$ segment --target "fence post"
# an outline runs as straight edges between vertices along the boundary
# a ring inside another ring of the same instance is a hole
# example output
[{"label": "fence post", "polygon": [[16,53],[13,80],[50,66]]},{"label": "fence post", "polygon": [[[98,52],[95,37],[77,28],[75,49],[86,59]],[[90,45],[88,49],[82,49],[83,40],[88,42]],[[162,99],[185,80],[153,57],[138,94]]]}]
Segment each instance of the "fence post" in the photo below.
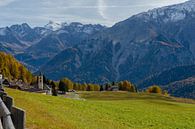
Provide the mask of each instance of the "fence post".
[{"label": "fence post", "polygon": [[0,96],[2,99],[4,95],[5,96],[8,94],[2,91],[0,91]]},{"label": "fence post", "polygon": [[0,91],[0,129],[25,129],[25,111],[22,110],[18,108],[13,106],[13,98],[6,95],[8,94],[4,93],[6,92]]},{"label": "fence post", "polygon": [[4,129],[15,129],[15,128],[13,124],[12,120],[10,116],[11,114],[9,110],[8,110],[6,106],[2,100],[1,98],[0,100],[0,117],[3,123],[2,124]]},{"label": "fence post", "polygon": [[15,107],[12,107],[11,113],[12,115],[12,119],[16,129],[24,129],[25,127],[25,112],[22,110]]},{"label": "fence post", "polygon": [[3,129],[3,126],[1,120],[0,121],[0,129]]},{"label": "fence post", "polygon": [[3,100],[9,111],[11,112],[11,111],[13,104],[13,98],[12,98],[8,96],[3,96]]}]

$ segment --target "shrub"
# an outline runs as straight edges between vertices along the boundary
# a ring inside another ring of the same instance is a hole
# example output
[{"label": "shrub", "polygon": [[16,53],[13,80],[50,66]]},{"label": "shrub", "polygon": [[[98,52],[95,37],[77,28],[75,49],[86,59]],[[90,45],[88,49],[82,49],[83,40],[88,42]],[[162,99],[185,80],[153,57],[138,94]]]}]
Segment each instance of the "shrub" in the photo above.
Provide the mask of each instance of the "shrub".
[{"label": "shrub", "polygon": [[162,90],[159,86],[155,85],[150,87],[147,89],[148,94],[149,93],[155,93],[162,94]]},{"label": "shrub", "polygon": [[136,92],[136,89],[134,84],[126,80],[127,81],[123,81],[119,82],[119,83],[118,86],[119,84],[119,89],[123,91]]},{"label": "shrub", "polygon": [[57,92],[56,87],[57,87],[55,83],[53,81],[51,82],[52,90],[52,94],[53,96],[57,96]]},{"label": "shrub", "polygon": [[62,80],[60,80],[59,85],[59,91],[63,92],[64,93],[68,91],[68,87],[64,81]]},{"label": "shrub", "polygon": [[164,96],[170,96],[168,92],[169,91],[163,90],[162,93]]}]

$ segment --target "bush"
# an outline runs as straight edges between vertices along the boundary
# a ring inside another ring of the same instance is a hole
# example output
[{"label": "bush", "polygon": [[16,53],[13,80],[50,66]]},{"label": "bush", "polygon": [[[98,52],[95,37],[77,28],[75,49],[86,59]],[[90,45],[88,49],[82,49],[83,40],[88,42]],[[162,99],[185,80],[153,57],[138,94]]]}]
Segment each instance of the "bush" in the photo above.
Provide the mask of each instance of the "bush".
[{"label": "bush", "polygon": [[59,92],[60,90],[63,94],[64,93],[68,91],[68,87],[64,81],[62,80],[60,80],[59,85]]},{"label": "bush", "polygon": [[136,92],[136,89],[134,84],[126,80],[127,81],[123,81],[119,82],[119,83],[118,86],[119,84],[119,89],[123,91]]},{"label": "bush", "polygon": [[56,87],[57,87],[55,83],[53,81],[51,82],[52,90],[52,94],[53,96],[57,96],[57,92]]},{"label": "bush", "polygon": [[159,86],[155,85],[150,87],[147,89],[148,94],[149,93],[155,93],[162,94],[162,90]]},{"label": "bush", "polygon": [[169,96],[170,96],[168,92],[169,91],[163,90],[162,93],[163,95],[168,97]]}]

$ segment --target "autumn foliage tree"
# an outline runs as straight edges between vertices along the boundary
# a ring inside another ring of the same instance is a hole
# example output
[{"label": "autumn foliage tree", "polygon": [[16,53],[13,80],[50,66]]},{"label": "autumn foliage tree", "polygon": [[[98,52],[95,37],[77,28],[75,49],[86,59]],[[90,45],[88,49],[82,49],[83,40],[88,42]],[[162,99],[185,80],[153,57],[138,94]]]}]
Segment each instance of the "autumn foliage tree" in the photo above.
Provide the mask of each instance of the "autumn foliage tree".
[{"label": "autumn foliage tree", "polygon": [[162,90],[159,86],[155,85],[152,86],[147,89],[148,94],[149,93],[155,93],[162,94]]},{"label": "autumn foliage tree", "polygon": [[118,86],[119,84],[119,89],[123,91],[136,92],[136,90],[135,85],[130,82],[126,80],[127,81],[123,81],[119,82],[119,83]]},{"label": "autumn foliage tree", "polygon": [[2,72],[3,76],[4,76],[10,80],[17,80],[21,79],[23,82],[31,84],[29,83],[31,83],[33,79],[33,75],[20,63],[12,56],[3,52],[0,52],[0,71]]}]

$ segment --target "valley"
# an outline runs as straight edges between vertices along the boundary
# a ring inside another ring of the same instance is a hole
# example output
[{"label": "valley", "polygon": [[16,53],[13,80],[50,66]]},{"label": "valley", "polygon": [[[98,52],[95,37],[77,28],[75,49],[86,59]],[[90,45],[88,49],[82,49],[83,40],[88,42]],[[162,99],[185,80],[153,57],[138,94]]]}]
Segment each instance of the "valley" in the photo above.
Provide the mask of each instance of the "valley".
[{"label": "valley", "polygon": [[195,0],[176,0],[172,1],[166,0],[157,1],[153,0],[139,0],[135,1],[129,0],[78,0],[73,2],[69,0],[58,0],[54,1],[50,0],[0,0],[0,48],[0,129],[195,129]]}]

